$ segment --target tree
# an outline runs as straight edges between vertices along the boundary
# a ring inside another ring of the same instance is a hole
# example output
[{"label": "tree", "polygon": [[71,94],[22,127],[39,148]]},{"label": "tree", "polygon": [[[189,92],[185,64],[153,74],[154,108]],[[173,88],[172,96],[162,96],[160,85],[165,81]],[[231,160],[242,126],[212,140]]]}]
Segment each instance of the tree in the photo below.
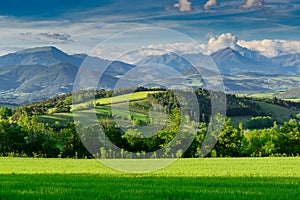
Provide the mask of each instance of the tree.
[{"label": "tree", "polygon": [[25,142],[24,137],[24,133],[23,133],[18,125],[14,123],[11,123],[7,120],[0,120],[0,155],[5,156],[6,156],[10,153],[22,154],[24,151]]},{"label": "tree", "polygon": [[60,130],[59,137],[59,139],[62,145],[62,150],[61,157],[78,158],[83,158],[86,156],[92,157],[88,151],[84,146],[76,130],[76,126],[74,122],[71,123],[68,123],[67,127]]},{"label": "tree", "polygon": [[245,138],[246,138],[244,146],[245,146],[245,153],[246,151],[247,156],[260,156],[258,157],[265,156],[269,156],[276,153],[277,151],[278,133],[277,125],[275,124],[272,128],[264,129],[258,129],[245,132]]},{"label": "tree", "polygon": [[7,119],[12,116],[12,110],[10,108],[6,108],[2,107],[0,109],[0,119]]},{"label": "tree", "polygon": [[183,157],[187,157],[190,158],[195,157],[199,157],[200,155],[202,144],[204,140],[205,136],[207,133],[207,124],[205,122],[201,122],[203,123],[200,123],[198,131],[197,131],[194,139],[190,146],[184,154]]},{"label": "tree", "polygon": [[280,133],[278,142],[279,148],[279,153],[284,153],[288,155],[289,156],[295,155],[299,155],[300,153],[300,139],[299,124],[296,119],[292,119],[287,122],[285,122],[283,126],[280,129]]},{"label": "tree", "polygon": [[214,149],[216,150],[217,155],[223,157],[228,157],[226,156],[232,157],[239,156],[241,149],[242,144],[243,136],[240,129],[238,128],[234,128],[230,121],[230,118],[226,118],[223,129],[220,134],[218,140],[218,141]]},{"label": "tree", "polygon": [[258,129],[269,128],[273,126],[274,120],[269,116],[259,116],[257,117],[253,117],[246,123],[248,124],[246,124],[249,129]]}]

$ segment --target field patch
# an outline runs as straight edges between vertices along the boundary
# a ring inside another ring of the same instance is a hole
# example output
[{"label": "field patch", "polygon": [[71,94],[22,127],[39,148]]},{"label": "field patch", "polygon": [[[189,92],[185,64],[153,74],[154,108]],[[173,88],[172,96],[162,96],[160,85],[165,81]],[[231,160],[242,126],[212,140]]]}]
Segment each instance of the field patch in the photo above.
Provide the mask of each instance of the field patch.
[{"label": "field patch", "polygon": [[101,103],[99,104],[105,105],[113,103],[113,104],[125,102],[134,101],[145,99],[146,99],[149,94],[152,94],[157,93],[162,91],[146,91],[144,92],[137,92],[123,95],[115,96],[107,98],[102,98],[95,101],[97,103]]}]

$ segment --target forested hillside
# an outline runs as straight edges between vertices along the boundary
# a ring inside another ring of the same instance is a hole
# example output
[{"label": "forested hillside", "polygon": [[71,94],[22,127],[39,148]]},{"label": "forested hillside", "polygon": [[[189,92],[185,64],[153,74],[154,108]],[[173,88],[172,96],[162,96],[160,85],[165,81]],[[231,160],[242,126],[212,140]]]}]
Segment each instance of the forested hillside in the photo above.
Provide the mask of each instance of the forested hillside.
[{"label": "forested hillside", "polygon": [[[14,110],[7,108],[0,108],[0,155],[5,156],[54,157],[82,158],[91,156],[106,158],[132,158],[134,152],[139,158],[148,157],[156,158],[169,157],[199,157],[204,140],[209,132],[211,117],[210,91],[202,89],[183,91],[185,98],[192,94],[197,97],[200,114],[187,107],[182,111],[181,104],[189,104],[189,98],[179,100],[174,91],[157,89],[135,88],[129,88],[112,91],[80,91],[75,94],[66,94],[53,98],[19,107]],[[227,116],[217,115],[214,120],[223,120],[224,125],[218,134],[217,142],[214,148],[208,155],[212,157],[261,156],[295,156],[300,154],[300,128],[298,115],[299,104],[281,100],[276,98],[268,99],[256,99],[236,96],[227,94]],[[72,112],[80,111],[87,114],[93,110],[97,111],[96,115],[100,125],[106,136],[104,140],[99,134],[98,126],[85,126],[79,121],[73,121]],[[180,149],[182,141],[187,140],[193,136],[192,143],[185,152]],[[145,154],[162,148],[172,141],[176,144],[174,148],[161,151],[157,153]],[[87,143],[93,145],[93,150],[89,152],[85,147]],[[129,110],[123,109],[124,102],[128,102]],[[107,140],[111,141],[119,149],[107,144]],[[196,128],[197,132],[189,132],[192,128]],[[122,126],[117,123],[124,123],[128,123]],[[77,134],[78,128],[83,131]],[[180,132],[180,137],[175,136]],[[117,109],[113,110],[112,105]]]}]

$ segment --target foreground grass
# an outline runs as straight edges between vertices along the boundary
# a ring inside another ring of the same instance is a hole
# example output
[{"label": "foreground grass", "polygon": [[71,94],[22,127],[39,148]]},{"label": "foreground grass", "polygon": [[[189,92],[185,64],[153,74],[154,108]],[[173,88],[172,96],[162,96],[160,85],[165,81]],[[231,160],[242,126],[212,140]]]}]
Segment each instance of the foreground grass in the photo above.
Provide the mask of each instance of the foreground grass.
[{"label": "foreground grass", "polygon": [[177,161],[172,165],[166,168],[153,173],[139,174],[131,174],[115,171],[104,166],[99,162],[95,160],[48,159],[10,158],[0,158],[0,199],[298,199],[300,187],[300,158],[240,158],[208,159],[182,159]]}]

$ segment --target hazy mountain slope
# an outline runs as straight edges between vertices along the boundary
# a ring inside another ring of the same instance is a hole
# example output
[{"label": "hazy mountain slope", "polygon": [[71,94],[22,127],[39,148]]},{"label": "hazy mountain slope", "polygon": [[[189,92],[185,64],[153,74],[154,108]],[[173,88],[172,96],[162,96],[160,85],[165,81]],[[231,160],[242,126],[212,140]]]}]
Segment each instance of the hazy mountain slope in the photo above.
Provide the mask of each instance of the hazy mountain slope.
[{"label": "hazy mountain slope", "polygon": [[284,67],[290,71],[294,71],[298,73],[299,73],[300,67],[300,53],[296,54],[292,54],[284,55],[273,58],[272,59],[272,64],[279,64]]},{"label": "hazy mountain slope", "polygon": [[20,85],[16,91],[16,92],[21,93],[28,93],[35,92],[41,90],[45,88],[49,91],[57,90],[57,93],[62,92],[67,92],[71,90],[72,90],[72,86],[74,82],[78,69],[77,67],[68,63],[60,63],[58,64],[53,66],[45,69],[31,78],[25,81]]},{"label": "hazy mountain slope", "polygon": [[19,66],[4,67],[0,68],[0,90],[12,90],[16,89],[24,82],[31,79],[31,78],[35,76],[41,72],[47,67],[39,65],[17,65]]},{"label": "hazy mountain slope", "polygon": [[256,72],[261,72],[265,70],[265,66],[261,67],[263,66],[258,62],[250,58],[242,56],[239,52],[234,50],[230,48],[227,48],[220,50],[217,52],[212,54],[211,56],[214,62],[215,62],[221,73],[226,74],[237,74],[243,72],[251,71]]},{"label": "hazy mountain slope", "polygon": [[149,56],[142,60],[137,63],[137,66],[142,65],[151,65],[155,64],[164,65],[174,69],[179,72],[183,72],[194,66],[191,63],[184,58],[176,54],[174,54],[170,53],[170,54],[159,55],[155,55]]}]

